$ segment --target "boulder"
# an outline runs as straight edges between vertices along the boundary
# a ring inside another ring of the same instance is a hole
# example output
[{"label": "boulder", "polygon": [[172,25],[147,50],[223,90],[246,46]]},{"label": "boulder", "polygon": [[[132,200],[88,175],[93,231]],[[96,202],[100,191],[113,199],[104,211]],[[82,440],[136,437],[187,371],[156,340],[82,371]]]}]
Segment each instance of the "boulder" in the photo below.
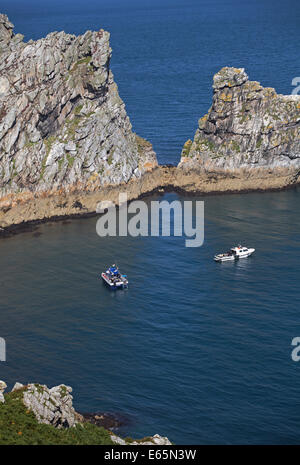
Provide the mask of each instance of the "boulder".
[{"label": "boulder", "polygon": [[24,386],[22,383],[16,382],[12,390],[12,392],[22,389]]},{"label": "boulder", "polygon": [[34,413],[39,423],[49,424],[59,428],[64,427],[73,427],[78,422],[78,418],[73,406],[73,397],[71,396],[72,388],[62,384],[49,389],[47,386],[38,384],[29,384],[26,389],[23,396],[23,401],[26,407]]}]

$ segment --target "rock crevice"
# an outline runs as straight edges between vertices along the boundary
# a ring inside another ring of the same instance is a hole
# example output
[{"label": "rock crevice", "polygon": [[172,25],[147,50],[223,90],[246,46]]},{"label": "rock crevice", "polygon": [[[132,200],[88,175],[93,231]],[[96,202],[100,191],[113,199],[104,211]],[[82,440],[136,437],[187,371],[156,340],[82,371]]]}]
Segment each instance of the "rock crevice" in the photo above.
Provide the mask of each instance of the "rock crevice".
[{"label": "rock crevice", "polygon": [[108,184],[115,185],[141,177],[144,173],[157,165],[155,153],[151,150],[143,151],[132,129],[124,104],[120,97],[110,69],[111,49],[109,43],[109,33],[103,30],[95,32],[89,31],[79,37],[61,32],[54,32],[42,39],[25,43],[22,35],[13,33],[13,26],[5,15],[0,16],[0,197],[25,193],[37,193],[63,189],[67,191],[76,187],[82,190],[92,191]]}]

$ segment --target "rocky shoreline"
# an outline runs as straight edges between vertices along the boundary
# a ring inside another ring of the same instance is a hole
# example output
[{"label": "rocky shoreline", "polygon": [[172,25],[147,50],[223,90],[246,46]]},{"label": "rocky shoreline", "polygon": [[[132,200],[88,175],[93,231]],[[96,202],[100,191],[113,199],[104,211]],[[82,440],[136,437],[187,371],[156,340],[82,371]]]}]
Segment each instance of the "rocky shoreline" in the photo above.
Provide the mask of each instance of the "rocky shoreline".
[{"label": "rocky shoreline", "polygon": [[159,166],[151,143],[134,133],[110,69],[111,51],[108,32],[101,30],[96,32],[88,31],[80,37],[57,31],[42,39],[25,43],[21,34],[15,34],[7,15],[0,15],[0,234],[2,238],[34,227],[41,222],[94,215],[98,202],[109,199],[117,204],[119,192],[127,192],[129,202],[157,192],[175,191],[183,194],[200,195],[279,190],[297,185],[300,181],[300,95],[279,96],[274,89],[262,87],[258,82],[250,81],[244,69],[226,67],[219,71],[213,78],[213,103],[207,114],[200,118],[194,139],[185,142],[178,166]]},{"label": "rocky shoreline", "polygon": [[[174,192],[188,197],[198,196],[236,194],[264,193],[280,191],[295,188],[299,185],[299,178],[295,183],[292,176],[283,175],[274,178],[271,174],[269,178],[263,177],[264,185],[261,178],[255,176],[247,180],[242,177],[219,176],[212,173],[205,175],[192,171],[178,174],[177,167],[159,166],[152,172],[145,175],[147,188],[142,188],[142,183],[133,183],[129,186],[125,185],[124,190],[119,186],[113,186],[94,193],[86,193],[80,192],[72,194],[54,195],[45,199],[36,198],[25,202],[21,202],[16,206],[11,208],[11,217],[7,216],[5,222],[0,223],[0,239],[10,237],[17,234],[27,232],[34,232],[38,230],[39,225],[50,222],[62,222],[74,219],[83,219],[97,216],[96,207],[101,200],[112,200],[117,206],[119,192],[126,192],[128,196],[128,201],[143,199],[150,196],[170,192]],[[65,202],[68,198],[66,205],[62,208],[61,201]],[[174,184],[169,183],[171,177]]]},{"label": "rocky shoreline", "polygon": [[[101,444],[132,445],[145,445],[149,444],[156,445],[171,445],[170,440],[157,434],[136,441],[131,438],[121,438],[111,431],[121,426],[121,419],[115,415],[109,414],[81,414],[75,411],[73,404],[72,388],[63,384],[49,388],[38,383],[31,383],[26,385],[16,382],[11,392],[5,393],[7,386],[4,381],[0,381],[0,422],[2,426],[1,435],[1,444],[18,443],[19,435],[23,435],[23,429],[29,427],[27,418],[30,414],[32,424],[26,444],[48,444],[52,441],[60,440],[65,431],[72,433],[74,429],[80,428],[81,440],[86,444],[97,444],[97,439]],[[12,425],[12,431],[8,433],[5,429],[5,423]],[[47,429],[41,430],[37,425],[47,425]],[[64,437],[64,443],[68,444],[70,439]],[[92,426],[86,429],[86,425]],[[55,438],[53,435],[55,430]]]}]

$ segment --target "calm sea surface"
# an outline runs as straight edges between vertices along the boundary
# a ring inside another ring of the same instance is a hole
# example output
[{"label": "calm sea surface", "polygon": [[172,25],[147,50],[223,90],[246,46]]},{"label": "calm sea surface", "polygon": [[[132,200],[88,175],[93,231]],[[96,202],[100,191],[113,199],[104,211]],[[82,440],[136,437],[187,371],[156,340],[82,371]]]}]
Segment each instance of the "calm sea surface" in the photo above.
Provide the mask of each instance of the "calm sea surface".
[{"label": "calm sea surface", "polygon": [[[1,271],[0,280],[0,334],[7,339],[7,363],[0,363],[0,377],[11,385],[17,380],[22,382],[37,381],[50,385],[65,383],[74,387],[75,405],[81,411],[105,410],[123,414],[131,421],[120,433],[136,436],[158,433],[168,435],[175,443],[298,443],[300,434],[299,417],[300,365],[291,360],[291,339],[300,335],[299,312],[300,307],[299,286],[299,191],[292,190],[280,193],[214,196],[205,198],[205,242],[201,248],[184,248],[184,238],[100,238],[95,233],[96,218],[41,225],[39,234],[25,233],[0,242]],[[97,279],[100,271],[116,260],[131,281],[128,291],[111,292]],[[216,264],[212,259],[215,252],[225,250],[239,241],[256,248],[255,256],[236,263]],[[172,200],[178,196],[169,193],[163,199]]]},{"label": "calm sea surface", "polygon": [[[26,233],[0,241],[0,336],[7,340],[7,363],[0,363],[0,377],[12,387],[15,381],[44,383],[50,386],[65,382],[73,387],[75,407],[81,411],[111,411],[124,415],[129,421],[119,433],[136,437],[157,433],[167,436],[176,443],[276,443],[299,443],[300,431],[300,365],[291,360],[291,339],[300,335],[299,258],[300,246],[299,189],[279,193],[215,196],[205,198],[205,242],[202,248],[184,248],[184,238],[99,238],[95,232],[96,218],[41,225],[36,233]],[[224,65],[245,66],[250,77],[283,93],[291,93],[291,79],[299,74],[300,4],[296,1],[178,1],[80,1],[48,2],[3,0],[0,7],[27,39],[40,37],[53,30],[81,33],[88,29],[104,28],[110,30],[113,50],[112,67],[135,131],[152,140],[160,161],[178,163],[182,143],[194,133],[198,119],[210,107],[212,75]],[[98,279],[99,272],[115,260],[131,280],[128,291],[110,292]],[[225,250],[239,241],[256,248],[256,254],[249,259],[235,263],[215,264],[212,259],[215,252]],[[178,198],[174,193],[163,196],[170,200]]]}]

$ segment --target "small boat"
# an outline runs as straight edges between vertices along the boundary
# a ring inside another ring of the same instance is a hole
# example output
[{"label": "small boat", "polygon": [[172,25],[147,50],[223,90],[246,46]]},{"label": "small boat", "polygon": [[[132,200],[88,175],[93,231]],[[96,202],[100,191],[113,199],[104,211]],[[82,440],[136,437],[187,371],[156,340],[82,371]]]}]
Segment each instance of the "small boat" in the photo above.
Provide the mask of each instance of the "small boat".
[{"label": "small boat", "polygon": [[231,248],[228,252],[221,254],[219,254],[215,255],[214,260],[218,262],[230,261],[237,260],[241,258],[246,258],[253,254],[255,252],[255,248],[248,248],[241,245]]},{"label": "small boat", "polygon": [[106,272],[101,272],[101,276],[104,281],[110,288],[114,290],[117,289],[123,289],[128,287],[128,283],[127,276],[121,274],[118,268],[114,263]]}]

